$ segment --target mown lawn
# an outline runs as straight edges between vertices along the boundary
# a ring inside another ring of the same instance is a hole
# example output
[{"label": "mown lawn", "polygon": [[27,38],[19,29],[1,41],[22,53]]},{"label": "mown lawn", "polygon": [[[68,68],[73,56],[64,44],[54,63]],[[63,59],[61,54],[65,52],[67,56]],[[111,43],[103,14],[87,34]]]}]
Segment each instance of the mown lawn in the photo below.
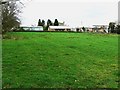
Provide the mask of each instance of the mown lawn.
[{"label": "mown lawn", "polygon": [[57,88],[109,88],[117,88],[118,86],[118,35],[112,34],[102,34],[80,33],[74,33],[54,32],[16,32],[12,33],[8,33],[6,37],[8,38],[4,39],[3,38],[2,53],[2,58],[3,80],[3,88]]}]

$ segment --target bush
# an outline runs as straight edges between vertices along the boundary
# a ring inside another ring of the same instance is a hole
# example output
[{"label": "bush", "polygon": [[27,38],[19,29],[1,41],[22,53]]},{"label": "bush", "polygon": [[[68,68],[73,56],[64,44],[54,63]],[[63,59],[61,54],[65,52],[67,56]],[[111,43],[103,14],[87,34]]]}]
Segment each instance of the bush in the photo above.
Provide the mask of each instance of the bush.
[{"label": "bush", "polygon": [[116,30],[117,34],[120,34],[120,25],[117,25]]}]

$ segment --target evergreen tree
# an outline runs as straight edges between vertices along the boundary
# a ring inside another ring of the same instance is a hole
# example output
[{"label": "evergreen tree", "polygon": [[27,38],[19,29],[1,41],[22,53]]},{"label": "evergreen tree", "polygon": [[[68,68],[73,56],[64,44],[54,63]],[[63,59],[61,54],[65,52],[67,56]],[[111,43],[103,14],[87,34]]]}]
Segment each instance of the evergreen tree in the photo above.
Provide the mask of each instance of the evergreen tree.
[{"label": "evergreen tree", "polygon": [[47,21],[47,27],[46,25],[45,30],[48,30],[49,26],[52,26],[53,24],[51,20],[49,18]]},{"label": "evergreen tree", "polygon": [[54,26],[59,26],[59,23],[57,19],[55,19],[54,24]]},{"label": "evergreen tree", "polygon": [[45,26],[45,22],[46,21],[42,20],[42,26]]},{"label": "evergreen tree", "polygon": [[109,33],[115,33],[115,23],[114,22],[110,22],[109,25],[109,29],[108,27]]},{"label": "evergreen tree", "polygon": [[85,27],[82,27],[82,29],[85,33],[86,28],[85,30]]},{"label": "evergreen tree", "polygon": [[48,18],[47,25],[48,26],[49,26],[53,25],[51,20],[49,19]]},{"label": "evergreen tree", "polygon": [[118,25],[117,24],[116,29],[117,34],[120,34],[120,25]]},{"label": "evergreen tree", "polygon": [[41,18],[40,20],[39,18],[38,25],[38,26],[42,26]]}]

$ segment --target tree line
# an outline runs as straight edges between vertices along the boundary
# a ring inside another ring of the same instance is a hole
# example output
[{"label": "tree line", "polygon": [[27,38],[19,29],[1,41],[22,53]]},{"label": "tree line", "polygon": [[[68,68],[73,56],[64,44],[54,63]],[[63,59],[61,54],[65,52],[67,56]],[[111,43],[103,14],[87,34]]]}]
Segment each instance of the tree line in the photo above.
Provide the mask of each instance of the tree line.
[{"label": "tree line", "polygon": [[38,26],[43,26],[44,31],[45,30],[48,30],[48,27],[51,26],[59,26],[59,23],[57,19],[55,19],[54,24],[49,18],[45,24],[45,20],[43,20],[39,19],[38,22]]}]

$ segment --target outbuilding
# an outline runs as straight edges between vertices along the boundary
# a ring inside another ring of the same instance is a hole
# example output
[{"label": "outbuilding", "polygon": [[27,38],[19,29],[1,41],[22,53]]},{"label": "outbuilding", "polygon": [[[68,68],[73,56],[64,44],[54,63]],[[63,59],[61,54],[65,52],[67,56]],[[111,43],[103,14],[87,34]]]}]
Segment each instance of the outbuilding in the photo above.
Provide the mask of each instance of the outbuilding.
[{"label": "outbuilding", "polygon": [[26,31],[43,31],[43,27],[41,26],[29,26],[31,27],[27,26],[21,26],[20,28],[24,29]]},{"label": "outbuilding", "polygon": [[68,26],[49,26],[48,31],[75,31],[75,28]]},{"label": "outbuilding", "polygon": [[93,25],[93,29],[92,27],[93,31],[98,32],[104,32],[108,33],[108,25]]}]

